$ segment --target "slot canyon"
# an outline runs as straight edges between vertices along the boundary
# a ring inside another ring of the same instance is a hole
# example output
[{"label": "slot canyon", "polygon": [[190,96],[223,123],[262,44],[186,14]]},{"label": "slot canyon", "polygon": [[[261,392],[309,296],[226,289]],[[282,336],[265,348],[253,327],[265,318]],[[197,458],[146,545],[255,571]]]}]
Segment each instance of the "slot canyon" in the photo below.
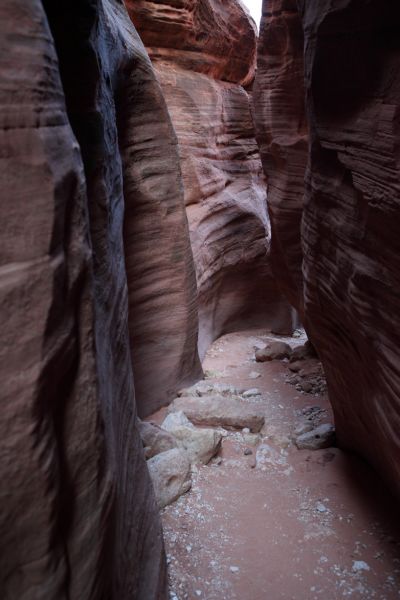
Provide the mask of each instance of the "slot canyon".
[{"label": "slot canyon", "polygon": [[1,0],[0,5],[0,360],[1,386],[0,446],[0,596],[2,600],[229,600],[400,600],[400,5],[398,0],[263,0],[261,21],[257,24],[243,0]]}]

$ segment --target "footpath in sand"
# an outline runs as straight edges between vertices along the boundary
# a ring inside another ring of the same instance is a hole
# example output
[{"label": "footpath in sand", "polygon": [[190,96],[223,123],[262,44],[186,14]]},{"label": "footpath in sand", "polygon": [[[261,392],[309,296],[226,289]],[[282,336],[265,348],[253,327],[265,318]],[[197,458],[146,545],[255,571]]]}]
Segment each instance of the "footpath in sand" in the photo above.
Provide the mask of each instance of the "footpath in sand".
[{"label": "footpath in sand", "polygon": [[[210,349],[203,364],[208,384],[230,384],[242,390],[256,388],[260,394],[251,398],[263,412],[266,421],[258,436],[240,431],[223,431],[222,450],[207,464],[193,467],[191,490],[162,510],[162,515],[170,579],[170,599],[183,600],[201,598],[205,600],[302,600],[347,598],[387,600],[400,599],[400,563],[399,508],[382,483],[362,461],[333,447],[312,451],[298,449],[293,442],[293,431],[310,417],[315,424],[334,422],[326,392],[307,393],[295,387],[288,361],[255,362],[254,352],[272,340],[282,340],[294,347],[305,342],[304,338],[280,338],[257,331],[230,334],[218,340]],[[160,424],[166,413],[163,408],[150,419]]]}]

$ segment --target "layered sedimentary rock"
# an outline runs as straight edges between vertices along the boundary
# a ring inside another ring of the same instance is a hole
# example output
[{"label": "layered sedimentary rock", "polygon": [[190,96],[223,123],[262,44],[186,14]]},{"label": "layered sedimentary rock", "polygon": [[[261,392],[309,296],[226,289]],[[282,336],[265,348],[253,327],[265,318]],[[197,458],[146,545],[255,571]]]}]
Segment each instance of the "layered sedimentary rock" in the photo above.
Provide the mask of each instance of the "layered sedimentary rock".
[{"label": "layered sedimentary rock", "polygon": [[199,333],[199,349],[201,357],[210,343],[221,334],[244,327],[261,325],[291,331],[291,314],[276,288],[269,262],[269,245],[270,229],[266,207],[266,191],[249,104],[249,97],[242,85],[251,82],[254,74],[256,41],[255,26],[239,3],[211,2],[207,0],[195,0],[177,5],[173,2],[153,3],[143,0],[139,2],[126,0],[129,13],[147,47],[163,90],[179,144],[185,199],[198,286]]},{"label": "layered sedimentary rock", "polygon": [[[195,273],[184,206],[181,173],[176,139],[161,90],[141,43],[136,37],[134,52],[130,51],[126,40],[133,39],[130,29],[120,43],[119,55],[120,69],[128,83],[125,87],[110,77],[116,99],[113,117],[117,122],[123,172],[123,191],[125,208],[124,227],[124,245],[127,272],[130,340],[137,402],[140,416],[145,417],[167,402],[181,386],[194,381],[202,375],[196,346],[198,334]],[[112,48],[106,48],[102,61],[113,62],[116,51]],[[135,68],[140,75],[130,78],[129,73]],[[75,74],[73,65],[70,75],[72,88]],[[78,115],[79,125],[83,127],[82,115]],[[85,78],[87,70],[86,64],[82,69]],[[76,100],[80,111],[81,99]],[[75,38],[71,35],[71,46]]]},{"label": "layered sedimentary rock", "polygon": [[[300,1],[298,5],[304,35],[305,81],[307,112],[310,128],[310,145],[306,178],[302,232],[305,316],[307,327],[323,361],[334,411],[339,444],[362,454],[384,474],[396,492],[400,494],[400,366],[398,346],[398,333],[400,329],[400,245],[398,231],[400,215],[399,136],[399,100],[400,96],[399,55],[400,6],[391,0],[383,4],[377,0],[366,3],[349,0],[334,4],[329,0]],[[300,61],[297,29],[286,45],[295,54],[282,57],[282,71],[288,63]],[[270,38],[269,45],[282,34],[278,20],[262,33]],[[298,189],[297,202],[302,202],[298,179],[288,171],[288,177],[293,176],[293,189]],[[273,2],[263,2],[266,15],[274,10]],[[274,82],[270,80],[265,94],[275,94]],[[269,177],[279,176],[279,171],[270,163]],[[293,120],[290,109],[287,115],[289,138]],[[295,12],[295,2],[281,6]],[[274,131],[270,123],[265,130]]]},{"label": "layered sedimentary rock", "polygon": [[273,271],[281,289],[304,320],[302,285],[302,256],[300,231],[303,204],[304,178],[307,161],[308,134],[305,113],[304,98],[303,31],[296,0],[270,0],[264,7],[258,44],[257,75],[254,86],[254,115],[256,130],[256,137],[259,144],[261,157],[268,184],[268,207],[272,230],[271,253]]},{"label": "layered sedimentary rock", "polygon": [[156,61],[165,59],[186,70],[206,74],[215,79],[240,83],[244,85],[251,83],[254,76],[256,47],[255,43],[256,29],[255,25],[240,3],[235,0],[228,2],[221,0],[161,0],[153,3],[148,0],[124,0],[130,15],[152,59]]},{"label": "layered sedimentary rock", "polygon": [[121,132],[129,129],[134,103],[127,109],[119,100],[148,81],[150,68],[146,53],[121,4],[110,0],[81,2],[72,9],[69,2],[7,0],[0,5],[0,73],[0,144],[1,188],[0,285],[2,410],[0,420],[0,461],[2,488],[0,519],[2,550],[0,557],[0,590],[4,600],[43,598],[50,599],[163,598],[165,590],[165,572],[161,528],[136,426],[134,391],[128,335],[128,302],[123,243],[124,202],[134,202],[126,183],[131,179],[124,166],[126,148],[118,143],[117,115]]}]

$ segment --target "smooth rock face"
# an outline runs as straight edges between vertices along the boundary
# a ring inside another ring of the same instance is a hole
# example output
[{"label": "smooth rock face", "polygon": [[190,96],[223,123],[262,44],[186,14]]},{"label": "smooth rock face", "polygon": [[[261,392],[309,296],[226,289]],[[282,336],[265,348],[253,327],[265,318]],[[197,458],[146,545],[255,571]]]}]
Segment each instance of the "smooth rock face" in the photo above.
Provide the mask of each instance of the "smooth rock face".
[{"label": "smooth rock face", "polygon": [[[298,1],[299,14],[294,1],[267,0],[264,4],[264,23],[261,29],[257,82],[254,96],[258,136],[263,160],[269,181],[269,200],[272,211],[277,197],[280,211],[271,216],[273,231],[287,231],[289,235],[280,246],[280,263],[298,265],[299,256],[298,223],[303,204],[301,243],[303,255],[305,325],[323,363],[335,416],[338,443],[363,455],[384,475],[396,492],[400,495],[400,369],[398,335],[400,328],[400,246],[398,226],[400,216],[399,183],[399,107],[400,87],[398,41],[400,22],[400,5],[393,0],[386,1],[384,11],[379,0],[368,2],[360,11],[360,2],[345,0],[338,6],[327,0]],[[301,65],[305,56],[305,84],[307,111],[310,127],[310,152],[305,145],[306,133],[302,95],[294,91],[302,88]],[[300,286],[289,286],[287,276],[282,269],[282,285],[293,303],[297,302],[293,291]],[[295,150],[289,165],[286,160],[285,146]],[[302,173],[307,162],[306,186],[302,186]],[[281,186],[283,194],[274,191],[274,186]],[[273,104],[280,112],[269,110]]]},{"label": "smooth rock face", "polygon": [[212,396],[205,396],[200,398],[188,397],[175,398],[168,410],[170,412],[183,411],[191,422],[200,425],[237,429],[248,428],[253,432],[259,432],[264,423],[264,416],[257,404],[234,397]]},{"label": "smooth rock face", "polygon": [[129,13],[147,47],[163,90],[179,144],[185,201],[195,265],[198,291],[199,329],[199,351],[201,359],[211,342],[224,333],[247,327],[263,326],[284,333],[292,332],[292,311],[282,299],[272,275],[269,259],[270,227],[266,207],[266,188],[254,132],[248,94],[241,84],[251,81],[254,73],[256,39],[254,25],[239,3],[203,0],[192,0],[184,4],[126,1]]},{"label": "smooth rock face", "polygon": [[177,447],[178,445],[176,439],[164,429],[153,423],[139,420],[138,418],[138,428],[143,445],[146,459],[148,459],[160,453]]},{"label": "smooth rock face", "polygon": [[[166,579],[161,528],[135,422],[135,401],[128,336],[128,307],[122,231],[125,194],[115,116],[117,89],[122,96],[141,81],[140,64],[149,64],[145,51],[119,3],[108,0],[97,2],[83,0],[72,9],[68,2],[6,0],[0,3],[0,37],[3,49],[0,59],[0,181],[2,190],[0,252],[1,379],[0,458],[2,497],[0,516],[1,543],[0,570],[1,598],[8,599],[157,599],[165,597]],[[129,127],[124,116],[120,126]]]},{"label": "smooth rock face", "polygon": [[191,488],[191,477],[190,462],[185,452],[179,449],[173,449],[157,455],[147,461],[147,464],[154,489],[157,502],[160,509],[172,503]]},{"label": "smooth rock face", "polygon": [[120,128],[123,153],[125,204],[124,238],[128,285],[130,341],[138,409],[141,416],[147,416],[172,399],[179,388],[200,378],[202,373],[197,350],[198,324],[196,278],[184,202],[181,171],[176,138],[161,89],[150,64],[147,60],[141,63],[141,82],[120,97],[120,113],[126,120],[126,127]]},{"label": "smooth rock face", "polygon": [[164,429],[172,434],[178,442],[179,447],[185,451],[192,465],[198,463],[207,464],[211,459],[219,450],[221,445],[222,435],[217,430],[202,428],[195,428],[182,411],[168,414],[161,426]]},{"label": "smooth rock face", "polygon": [[308,130],[305,114],[304,93],[303,30],[297,7],[297,0],[264,0],[258,45],[257,75],[255,80],[253,97],[256,134],[264,169],[268,182],[268,209],[271,221],[272,235],[271,257],[273,270],[281,289],[304,321],[302,282],[302,255],[300,231],[303,205],[304,177],[307,162]]}]

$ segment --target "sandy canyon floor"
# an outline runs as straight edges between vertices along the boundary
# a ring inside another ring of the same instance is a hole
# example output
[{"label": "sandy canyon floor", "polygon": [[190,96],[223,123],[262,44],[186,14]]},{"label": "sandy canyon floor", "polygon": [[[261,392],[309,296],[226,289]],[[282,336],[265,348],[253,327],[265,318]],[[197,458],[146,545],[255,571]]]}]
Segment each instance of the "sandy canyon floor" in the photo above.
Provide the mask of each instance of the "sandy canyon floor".
[{"label": "sandy canyon floor", "polygon": [[[320,423],[333,422],[327,394],[302,393],[286,381],[291,374],[287,362],[255,363],[254,348],[272,339],[283,339],[293,347],[304,342],[304,338],[278,338],[261,331],[227,334],[212,345],[203,364],[208,382],[232,384],[245,389],[256,388],[262,393],[257,400],[265,412],[265,423],[257,445],[248,442],[251,437],[241,432],[227,432],[219,456],[206,465],[195,468],[192,490],[162,511],[171,589],[170,600],[202,599],[207,600],[309,600],[349,598],[387,600],[400,599],[400,547],[399,508],[377,476],[359,459],[333,447],[316,451],[298,450],[290,439],[297,423],[313,411],[317,413]],[[160,424],[166,412],[162,409],[152,419]]]}]

